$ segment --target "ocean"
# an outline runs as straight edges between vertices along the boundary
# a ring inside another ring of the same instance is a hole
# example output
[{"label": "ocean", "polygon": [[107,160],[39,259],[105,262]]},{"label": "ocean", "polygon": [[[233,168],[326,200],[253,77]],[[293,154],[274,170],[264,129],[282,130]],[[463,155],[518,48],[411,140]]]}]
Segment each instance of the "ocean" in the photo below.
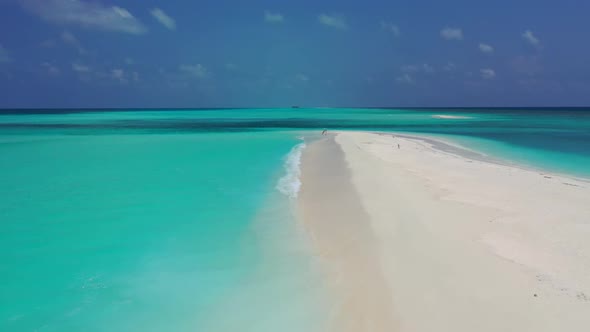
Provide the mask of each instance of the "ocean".
[{"label": "ocean", "polygon": [[322,331],[330,306],[321,268],[311,252],[311,245],[302,224],[297,224],[295,203],[299,186],[299,157],[307,142],[314,140],[322,129],[423,133],[444,138],[507,163],[590,179],[590,110],[583,109],[296,109],[137,110],[0,110],[0,331]]}]

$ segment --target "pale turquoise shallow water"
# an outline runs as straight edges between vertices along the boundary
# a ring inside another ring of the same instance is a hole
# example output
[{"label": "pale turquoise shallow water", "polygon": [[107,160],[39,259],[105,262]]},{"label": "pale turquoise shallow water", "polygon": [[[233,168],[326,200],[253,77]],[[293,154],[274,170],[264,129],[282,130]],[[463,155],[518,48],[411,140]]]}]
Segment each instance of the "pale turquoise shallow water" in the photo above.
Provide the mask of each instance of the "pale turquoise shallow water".
[{"label": "pale turquoise shallow water", "polygon": [[[285,168],[286,157],[301,141],[297,137],[317,134],[320,129],[400,131],[441,135],[494,157],[538,168],[590,178],[590,112],[586,110],[453,110],[287,109],[279,110],[172,110],[115,112],[36,112],[17,111],[0,113],[0,331],[313,331],[321,327],[328,313],[320,269],[310,253],[307,238],[293,218],[291,198],[297,179],[285,175],[296,170],[296,157]],[[444,114],[465,117],[460,119],[440,119],[432,116]],[[276,189],[282,177],[283,192]]]}]

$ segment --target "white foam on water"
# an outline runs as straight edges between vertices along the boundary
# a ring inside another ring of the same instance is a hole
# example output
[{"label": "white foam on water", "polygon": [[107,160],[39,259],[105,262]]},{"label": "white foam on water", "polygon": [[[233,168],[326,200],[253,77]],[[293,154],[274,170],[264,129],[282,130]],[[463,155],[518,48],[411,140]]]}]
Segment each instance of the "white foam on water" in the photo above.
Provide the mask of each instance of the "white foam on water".
[{"label": "white foam on water", "polygon": [[433,118],[444,119],[471,119],[474,117],[466,116],[449,115],[443,114],[438,114],[436,115],[432,115]]},{"label": "white foam on water", "polygon": [[301,170],[300,168],[302,151],[306,147],[306,143],[301,143],[292,148],[289,154],[285,157],[284,166],[286,173],[283,177],[280,178],[277,184],[276,188],[283,194],[291,198],[297,198],[301,185],[300,174],[301,176]]}]

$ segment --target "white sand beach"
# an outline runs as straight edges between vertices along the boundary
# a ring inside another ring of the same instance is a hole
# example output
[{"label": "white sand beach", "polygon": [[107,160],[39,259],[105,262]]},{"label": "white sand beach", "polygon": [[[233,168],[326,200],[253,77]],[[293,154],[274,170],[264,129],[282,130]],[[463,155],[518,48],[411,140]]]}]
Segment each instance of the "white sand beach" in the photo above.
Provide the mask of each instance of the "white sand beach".
[{"label": "white sand beach", "polygon": [[358,132],[339,132],[309,144],[302,156],[302,187],[298,199],[301,219],[312,240],[315,252],[324,264],[326,279],[336,303],[331,319],[331,331],[406,331],[410,332],[431,331],[588,331],[590,327],[590,183],[577,179],[492,163],[455,147],[429,138]]}]

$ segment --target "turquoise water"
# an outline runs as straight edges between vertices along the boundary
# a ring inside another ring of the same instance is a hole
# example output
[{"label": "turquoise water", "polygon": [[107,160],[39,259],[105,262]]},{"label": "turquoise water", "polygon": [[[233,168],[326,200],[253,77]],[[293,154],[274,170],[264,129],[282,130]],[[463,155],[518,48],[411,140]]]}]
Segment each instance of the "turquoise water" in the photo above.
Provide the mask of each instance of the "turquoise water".
[{"label": "turquoise water", "polygon": [[[545,170],[556,171],[590,178],[590,110],[416,110],[364,109],[259,109],[255,110],[215,110],[99,111],[5,111],[0,113],[0,331],[319,331],[329,311],[320,269],[310,253],[306,235],[294,219],[292,211],[297,189],[297,148],[301,143],[300,136],[316,135],[319,129],[402,131],[441,135],[498,158]],[[438,115],[452,115],[460,118],[442,118]]]},{"label": "turquoise water", "polygon": [[[2,231],[0,235],[0,259],[3,263],[0,272],[0,331],[181,331],[220,330],[218,324],[227,324],[228,331],[247,324],[254,331],[275,331],[281,326],[270,317],[253,322],[256,312],[271,311],[270,303],[283,307],[282,324],[290,323],[293,330],[310,325],[316,314],[312,306],[298,307],[301,302],[275,298],[278,293],[291,292],[301,299],[318,293],[304,246],[284,245],[297,236],[286,200],[275,189],[278,179],[284,175],[283,158],[298,141],[292,133],[235,133],[123,135],[8,135],[0,145],[0,185]],[[276,245],[277,238],[283,238],[281,246]]]}]

